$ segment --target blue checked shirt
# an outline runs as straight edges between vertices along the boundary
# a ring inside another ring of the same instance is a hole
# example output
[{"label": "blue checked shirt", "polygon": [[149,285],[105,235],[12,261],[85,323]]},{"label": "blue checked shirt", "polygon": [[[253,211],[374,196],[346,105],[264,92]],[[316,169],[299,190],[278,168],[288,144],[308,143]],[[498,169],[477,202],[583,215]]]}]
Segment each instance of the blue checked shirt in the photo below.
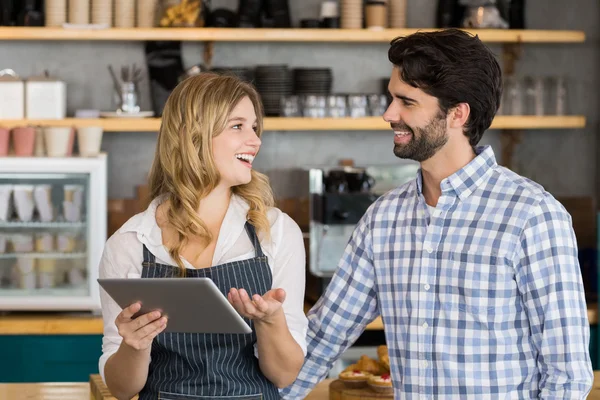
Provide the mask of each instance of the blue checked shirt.
[{"label": "blue checked shirt", "polygon": [[584,399],[592,386],[593,376],[589,354],[589,325],[575,239],[569,214],[555,199],[540,186],[498,165],[490,147],[477,148],[477,157],[465,167],[441,182],[442,194],[434,211],[430,214],[422,194],[422,176],[382,196],[371,206],[357,226],[327,290],[309,314],[308,355],[296,382],[281,392],[285,399],[302,399],[328,372],[335,360],[352,344],[375,317],[382,315],[390,360],[395,399]]}]

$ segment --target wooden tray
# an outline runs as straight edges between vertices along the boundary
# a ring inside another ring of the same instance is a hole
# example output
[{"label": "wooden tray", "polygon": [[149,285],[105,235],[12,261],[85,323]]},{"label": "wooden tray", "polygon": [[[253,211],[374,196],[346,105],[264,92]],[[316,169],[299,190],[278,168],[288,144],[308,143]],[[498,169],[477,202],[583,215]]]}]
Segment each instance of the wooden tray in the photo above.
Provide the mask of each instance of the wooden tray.
[{"label": "wooden tray", "polygon": [[385,394],[379,393],[372,390],[367,386],[367,387],[356,389],[348,389],[341,380],[334,380],[329,387],[329,400],[355,400],[388,399],[392,400],[394,398],[393,393]]}]

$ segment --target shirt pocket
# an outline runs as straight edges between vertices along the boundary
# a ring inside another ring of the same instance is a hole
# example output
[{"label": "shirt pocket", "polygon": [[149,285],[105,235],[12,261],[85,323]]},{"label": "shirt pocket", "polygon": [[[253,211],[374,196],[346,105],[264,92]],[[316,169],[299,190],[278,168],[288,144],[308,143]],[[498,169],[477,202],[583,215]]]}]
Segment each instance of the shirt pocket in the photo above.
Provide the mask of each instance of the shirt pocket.
[{"label": "shirt pocket", "polygon": [[440,303],[442,309],[455,310],[475,316],[493,316],[507,314],[510,308],[516,304],[518,296],[516,281],[514,271],[505,258],[494,253],[485,255],[462,252],[451,253],[441,266],[438,289]]}]

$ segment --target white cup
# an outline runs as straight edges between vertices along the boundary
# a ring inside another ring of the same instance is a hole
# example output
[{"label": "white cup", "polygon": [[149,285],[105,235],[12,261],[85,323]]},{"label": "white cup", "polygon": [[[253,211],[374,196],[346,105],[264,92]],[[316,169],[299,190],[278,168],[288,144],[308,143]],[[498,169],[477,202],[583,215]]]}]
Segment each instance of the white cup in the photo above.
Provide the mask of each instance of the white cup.
[{"label": "white cup", "polygon": [[28,222],[32,220],[35,205],[33,196],[34,186],[32,185],[26,185],[18,184],[14,186],[14,190],[13,194],[15,203],[15,207],[20,221],[24,222]]},{"label": "white cup", "polygon": [[34,251],[34,240],[32,235],[22,234],[12,234],[10,238],[14,252],[19,253],[28,253]]},{"label": "white cup", "polygon": [[87,127],[81,127],[77,128],[77,134],[79,150],[80,155],[86,157],[92,157],[97,156],[100,152],[101,144],[103,133],[103,128],[98,126],[91,126]]},{"label": "white cup", "polygon": [[337,1],[325,1],[321,3],[321,10],[320,15],[321,19],[326,18],[335,18],[339,17],[338,5]]},{"label": "white cup", "polygon": [[18,286],[21,289],[31,290],[36,288],[36,281],[35,260],[34,258],[26,257],[17,257],[16,271]]},{"label": "white cup", "polygon": [[11,195],[13,191],[13,185],[6,184],[2,184],[0,187],[0,221],[7,221],[9,217],[10,213],[10,203]]},{"label": "white cup", "polygon": [[52,186],[47,184],[41,185],[36,185],[34,191],[34,199],[36,208],[37,208],[40,219],[43,222],[51,222],[54,218],[54,213],[52,200],[51,196],[52,190]]},{"label": "white cup", "polygon": [[46,147],[46,152],[49,157],[66,157],[68,152],[68,147],[70,143],[70,137],[72,129],[71,127],[45,127],[44,130],[44,135]]}]

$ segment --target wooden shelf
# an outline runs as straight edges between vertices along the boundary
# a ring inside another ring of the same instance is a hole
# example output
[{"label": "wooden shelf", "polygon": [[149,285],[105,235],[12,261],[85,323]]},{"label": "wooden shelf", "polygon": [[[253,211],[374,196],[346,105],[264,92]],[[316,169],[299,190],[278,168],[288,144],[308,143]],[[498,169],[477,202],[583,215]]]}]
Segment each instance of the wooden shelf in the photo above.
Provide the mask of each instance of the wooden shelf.
[{"label": "wooden shelf", "polygon": [[14,314],[16,315],[0,316],[0,335],[35,335],[39,334],[46,335],[52,335],[87,334],[91,335],[102,334],[103,330],[103,321],[101,317],[90,315],[80,315],[58,314],[54,315],[36,314],[32,315],[26,314]]},{"label": "wooden shelf", "polygon": [[[99,29],[74,29],[35,27],[1,27],[0,32],[0,40],[83,40],[106,41],[138,41],[155,40],[246,42],[379,42],[388,43],[392,39],[398,36],[404,36],[419,31],[432,31],[437,29],[388,29],[380,31],[374,31],[363,29],[280,29],[216,28],[121,28]],[[477,34],[483,42],[494,43],[564,43],[585,42],[585,35],[584,31],[566,30],[518,30],[477,29],[468,31]]]},{"label": "wooden shelf", "polygon": [[[265,130],[270,131],[353,131],[390,130],[390,125],[380,117],[350,118],[285,118],[271,117],[265,119]],[[30,125],[35,126],[102,126],[106,132],[157,132],[160,127],[160,118],[128,119],[109,118],[93,119],[79,119],[69,118],[61,120],[0,120],[0,127],[10,127]],[[584,128],[586,124],[586,118],[582,116],[498,116],[493,122],[491,129],[561,129]]]}]

